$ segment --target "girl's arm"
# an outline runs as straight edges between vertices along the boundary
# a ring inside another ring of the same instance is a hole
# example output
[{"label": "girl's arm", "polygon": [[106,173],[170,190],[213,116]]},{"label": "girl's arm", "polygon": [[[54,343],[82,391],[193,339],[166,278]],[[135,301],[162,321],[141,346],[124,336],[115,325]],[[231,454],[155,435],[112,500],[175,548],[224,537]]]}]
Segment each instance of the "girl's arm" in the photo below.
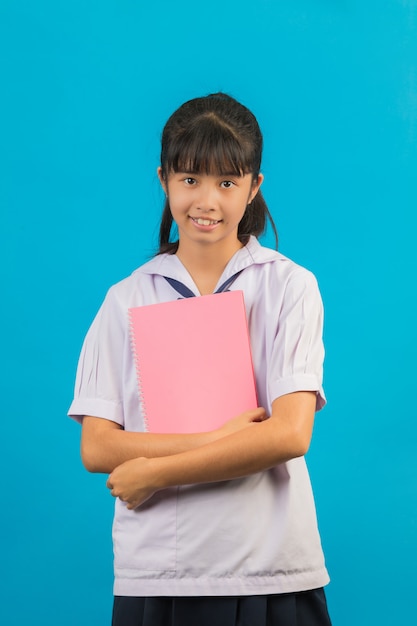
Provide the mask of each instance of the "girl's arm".
[{"label": "girl's arm", "polygon": [[126,502],[130,509],[136,508],[151,496],[155,491],[172,486],[228,480],[259,472],[296,457],[303,456],[308,450],[312,434],[316,404],[316,393],[307,391],[284,395],[273,402],[271,417],[264,421],[252,423],[250,428],[244,428],[200,447],[168,456],[156,458],[139,458],[131,460],[116,468],[109,477],[107,485],[113,495]]},{"label": "girl's arm", "polygon": [[215,441],[266,417],[264,409],[260,408],[243,414],[229,421],[220,429],[210,432],[190,434],[159,434],[132,432],[125,431],[119,424],[102,418],[87,416],[83,417],[81,443],[81,455],[84,465],[89,472],[110,473],[118,466],[131,459],[142,457],[154,458],[175,455],[194,449]]}]

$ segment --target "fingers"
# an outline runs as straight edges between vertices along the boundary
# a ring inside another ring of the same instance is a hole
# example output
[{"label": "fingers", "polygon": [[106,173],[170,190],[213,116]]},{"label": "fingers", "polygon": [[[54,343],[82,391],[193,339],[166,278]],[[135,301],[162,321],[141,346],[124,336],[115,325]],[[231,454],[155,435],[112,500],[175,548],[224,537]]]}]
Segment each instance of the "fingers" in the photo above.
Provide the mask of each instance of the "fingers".
[{"label": "fingers", "polygon": [[138,507],[140,503],[136,498],[129,499],[122,494],[119,488],[115,487],[113,483],[110,475],[106,482],[106,486],[109,490],[111,495],[115,498],[119,498],[119,500],[125,503],[127,507],[127,509],[132,510]]},{"label": "fingers", "polygon": [[114,497],[118,497],[119,495],[117,492],[117,491],[114,486],[112,479],[112,475],[110,475],[107,480],[106,482],[106,486],[109,490],[111,495]]},{"label": "fingers", "polygon": [[120,494],[118,490],[111,485],[107,484],[106,485],[111,493],[109,494],[115,498],[117,498],[118,497],[122,502],[127,501],[123,496],[124,495]]}]

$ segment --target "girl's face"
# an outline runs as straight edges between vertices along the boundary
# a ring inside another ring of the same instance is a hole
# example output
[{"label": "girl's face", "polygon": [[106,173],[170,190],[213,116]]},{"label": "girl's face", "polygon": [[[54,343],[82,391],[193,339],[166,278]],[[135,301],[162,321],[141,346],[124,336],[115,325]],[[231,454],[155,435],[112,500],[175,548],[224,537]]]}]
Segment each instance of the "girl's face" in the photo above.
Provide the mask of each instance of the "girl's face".
[{"label": "girl's face", "polygon": [[238,227],[247,207],[256,195],[264,177],[260,174],[257,181],[253,181],[252,173],[241,176],[201,174],[183,172],[170,174],[166,182],[162,177],[161,168],[158,168],[158,176],[168,198],[173,219],[177,224],[181,246],[190,241],[204,245],[216,243],[222,243],[233,246],[237,249],[241,245],[237,238]]}]

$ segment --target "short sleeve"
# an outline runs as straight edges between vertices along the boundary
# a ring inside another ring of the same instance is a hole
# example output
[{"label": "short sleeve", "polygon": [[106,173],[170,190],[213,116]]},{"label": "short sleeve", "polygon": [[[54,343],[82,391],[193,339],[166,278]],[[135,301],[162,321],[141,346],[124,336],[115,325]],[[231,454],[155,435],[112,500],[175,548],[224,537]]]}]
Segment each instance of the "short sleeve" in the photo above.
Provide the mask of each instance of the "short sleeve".
[{"label": "short sleeve", "polygon": [[126,338],[126,323],[114,297],[110,289],[85,338],[78,363],[74,393],[74,398],[67,415],[80,422],[85,414],[107,419],[123,425],[124,420],[123,411],[122,357]]},{"label": "short sleeve", "polygon": [[317,395],[316,410],[320,410],[325,405],[326,400],[322,386],[324,353],[323,338],[323,305],[317,282],[313,274],[299,267],[288,279],[277,324],[273,347],[269,380],[269,395],[272,400],[283,395],[299,391],[315,391]]}]

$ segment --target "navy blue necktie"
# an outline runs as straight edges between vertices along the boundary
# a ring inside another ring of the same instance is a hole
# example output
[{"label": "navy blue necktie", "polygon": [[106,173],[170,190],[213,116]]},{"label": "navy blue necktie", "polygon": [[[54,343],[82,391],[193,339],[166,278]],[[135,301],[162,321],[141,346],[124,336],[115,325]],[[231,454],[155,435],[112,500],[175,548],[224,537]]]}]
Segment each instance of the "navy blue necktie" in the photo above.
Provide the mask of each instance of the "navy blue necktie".
[{"label": "navy blue necktie", "polygon": [[[168,277],[164,276],[165,280],[184,298],[197,297],[186,285],[175,279]],[[236,273],[227,279],[214,293],[221,293],[229,290],[229,288],[243,270],[241,270]]]}]

